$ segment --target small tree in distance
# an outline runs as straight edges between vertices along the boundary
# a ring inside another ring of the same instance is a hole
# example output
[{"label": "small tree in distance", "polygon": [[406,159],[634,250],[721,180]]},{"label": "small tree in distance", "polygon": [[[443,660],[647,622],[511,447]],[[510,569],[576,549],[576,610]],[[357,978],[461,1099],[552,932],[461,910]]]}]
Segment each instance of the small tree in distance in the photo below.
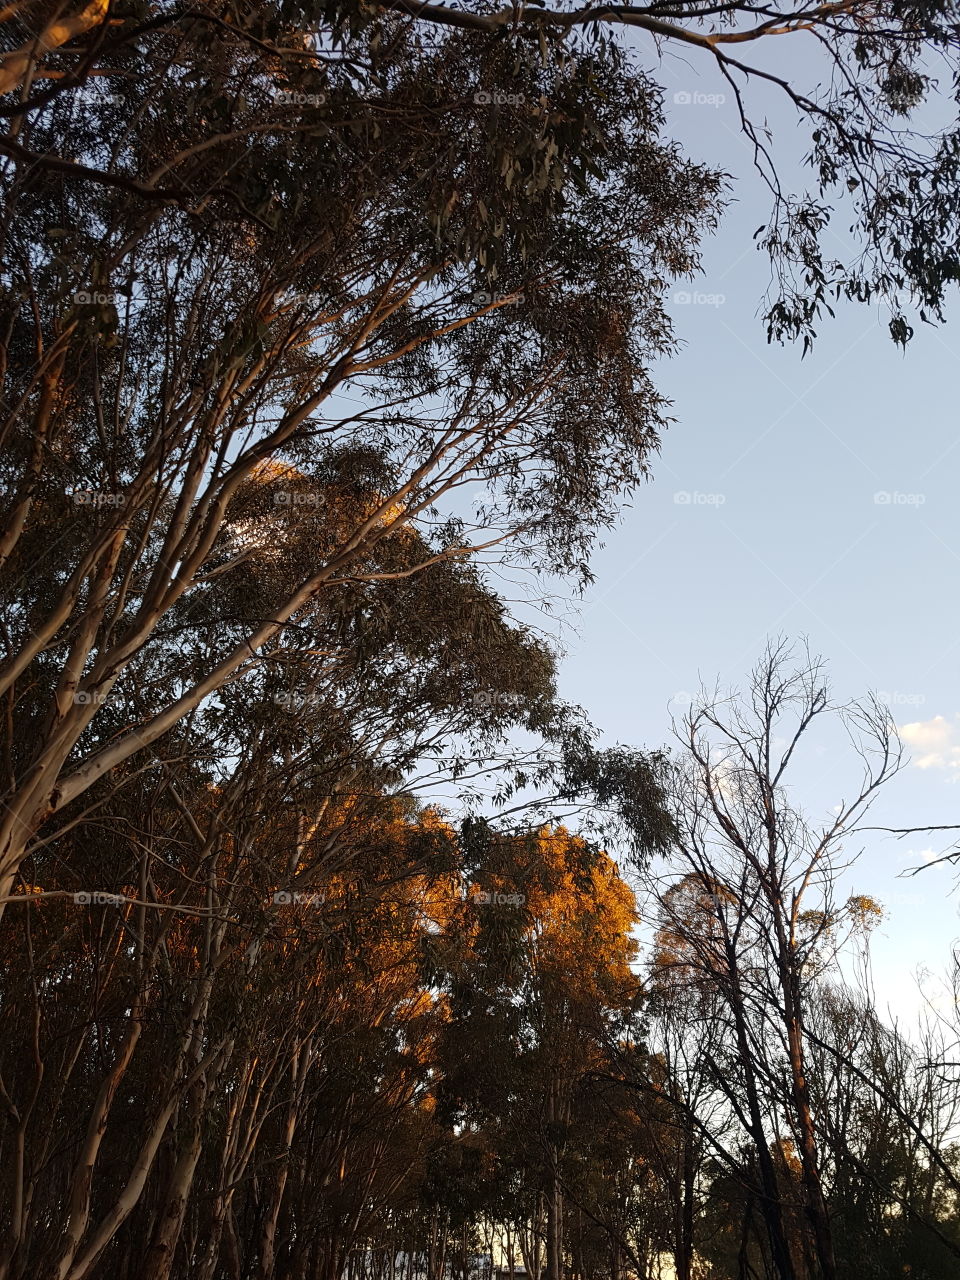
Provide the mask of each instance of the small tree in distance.
[{"label": "small tree in distance", "polygon": [[[756,1157],[756,1190],[775,1274],[782,1280],[814,1275],[830,1280],[837,1274],[819,1131],[808,1079],[807,1013],[814,990],[835,959],[845,933],[870,929],[880,916],[878,904],[861,894],[838,900],[839,878],[854,860],[845,850],[880,787],[901,768],[901,748],[888,713],[874,698],[840,707],[831,701],[821,661],[780,642],[768,646],[741,697],[704,696],[676,730],[685,754],[669,776],[679,829],[670,882],[655,881],[658,925],[653,987],[684,989],[683,999],[699,999],[714,1011],[717,1032],[704,1054],[715,1084],[726,1096]],[[840,720],[863,770],[852,794],[823,825],[810,821],[788,796],[788,773],[820,720]],[[776,1163],[786,1141],[797,1153],[800,1233],[791,1230],[791,1194]]]}]

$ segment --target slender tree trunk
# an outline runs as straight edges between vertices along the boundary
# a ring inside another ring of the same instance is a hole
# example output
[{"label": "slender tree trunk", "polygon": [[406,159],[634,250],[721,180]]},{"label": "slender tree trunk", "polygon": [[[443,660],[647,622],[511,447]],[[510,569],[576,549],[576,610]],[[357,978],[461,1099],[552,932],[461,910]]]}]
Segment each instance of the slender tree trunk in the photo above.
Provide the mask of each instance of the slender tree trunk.
[{"label": "slender tree trunk", "polygon": [[745,1207],[738,1251],[737,1264],[737,1280],[749,1280],[750,1271],[752,1270],[749,1265],[749,1241],[752,1222],[752,1208],[753,1202],[752,1197],[748,1196]]},{"label": "slender tree trunk", "polygon": [[231,1280],[241,1280],[243,1270],[232,1203],[228,1207],[225,1223],[226,1261],[229,1268],[227,1273]]},{"label": "slender tree trunk", "polygon": [[797,1028],[791,1032],[790,1041],[791,1070],[794,1076],[793,1094],[800,1139],[801,1166],[806,1200],[805,1210],[812,1230],[821,1280],[836,1280],[836,1267],[829,1213],[823,1192],[820,1174],[817,1147],[807,1085],[802,1059],[791,1043],[801,1034]]},{"label": "slender tree trunk", "polygon": [[272,1280],[275,1271],[277,1230],[285,1190],[288,1182],[291,1153],[304,1088],[312,1057],[312,1040],[308,1038],[294,1053],[291,1062],[291,1094],[284,1125],[283,1139],[284,1145],[283,1157],[278,1168],[261,1233],[256,1280]]},{"label": "slender tree trunk", "polygon": [[692,1133],[686,1128],[684,1135],[682,1155],[680,1214],[678,1248],[675,1258],[675,1267],[678,1280],[692,1280],[693,1272],[693,1243],[695,1196]]},{"label": "slender tree trunk", "polygon": [[782,962],[784,969],[781,975],[787,1025],[787,1040],[791,1077],[791,1089],[798,1132],[806,1215],[812,1232],[820,1275],[817,1280],[836,1280],[836,1267],[829,1213],[823,1191],[816,1138],[804,1060],[803,1031],[796,980],[785,955]]},{"label": "slender tree trunk", "polygon": [[747,1035],[745,1006],[739,983],[739,963],[731,937],[725,937],[725,952],[731,986],[728,995],[728,1004],[733,1017],[740,1066],[743,1074],[749,1120],[749,1128],[754,1144],[759,1174],[762,1215],[767,1228],[774,1267],[779,1280],[796,1280],[796,1272],[783,1221],[780,1192],[775,1169],[767,1141],[753,1061],[752,1049]]},{"label": "slender tree trunk", "polygon": [[544,1215],[542,1207],[542,1197],[538,1195],[534,1205],[534,1218],[529,1224],[529,1229],[518,1231],[518,1238],[521,1254],[528,1277],[532,1280],[541,1280],[542,1268],[542,1256],[540,1250],[540,1233],[543,1228],[544,1220]]},{"label": "slender tree trunk", "polygon": [[131,1011],[130,1023],[112,1067],[101,1086],[89,1119],[85,1139],[75,1166],[70,1186],[68,1216],[59,1256],[50,1273],[50,1280],[64,1280],[73,1264],[89,1222],[92,1180],[109,1114],[118,1088],[131,1060],[142,1030],[141,1009],[139,1003]]},{"label": "slender tree trunk", "polygon": [[[81,1255],[73,1261],[69,1268],[58,1271],[56,1280],[87,1280],[105,1248],[136,1207],[153,1166],[159,1148],[180,1099],[193,1083],[193,1078],[188,1078],[163,1105],[145,1139],[129,1177],[121,1192],[96,1229]],[[220,1043],[197,1068],[194,1078],[213,1068],[217,1061],[231,1045],[225,1041]]]},{"label": "slender tree trunk", "polygon": [[562,1280],[563,1272],[562,1252],[563,1248],[563,1204],[558,1172],[556,1165],[556,1152],[551,1152],[551,1184],[548,1189],[547,1196],[546,1268],[545,1280]]},{"label": "slender tree trunk", "polygon": [[14,1180],[11,1208],[10,1223],[0,1258],[0,1280],[8,1280],[11,1265],[23,1239],[26,1216],[25,1211],[25,1165],[27,1117],[22,1117],[16,1114],[17,1127],[15,1135]]},{"label": "slender tree trunk", "polygon": [[203,1114],[209,1088],[205,1081],[199,1079],[190,1091],[188,1103],[188,1130],[186,1143],[177,1160],[169,1180],[164,1203],[144,1264],[140,1280],[169,1280],[177,1244],[182,1230],[189,1194],[202,1148]]}]

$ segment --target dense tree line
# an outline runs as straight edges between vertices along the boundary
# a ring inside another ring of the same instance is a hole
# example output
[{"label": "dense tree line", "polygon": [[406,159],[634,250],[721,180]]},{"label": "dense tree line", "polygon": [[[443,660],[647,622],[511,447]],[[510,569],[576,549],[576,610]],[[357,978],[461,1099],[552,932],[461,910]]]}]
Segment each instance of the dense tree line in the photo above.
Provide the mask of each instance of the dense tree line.
[{"label": "dense tree line", "polygon": [[[493,1265],[541,1280],[650,1277],[772,1278],[950,1276],[960,1261],[960,1157],[955,1026],[913,1035],[886,1024],[841,961],[852,943],[863,948],[882,908],[863,893],[838,899],[841,859],[865,800],[897,766],[897,751],[879,707],[833,708],[817,664],[792,669],[782,648],[769,653],[739,703],[702,702],[690,710],[686,753],[645,763],[663,805],[664,851],[643,869],[623,874],[598,844],[558,826],[497,827],[478,817],[459,823],[384,786],[381,760],[344,750],[332,787],[333,747],[323,736],[311,768],[292,742],[316,740],[297,703],[283,750],[268,738],[216,782],[201,753],[210,727],[195,725],[194,756],[141,769],[121,792],[109,787],[27,861],[26,896],[4,926],[2,1083],[3,1275],[14,1277],[358,1277],[489,1278]],[[808,825],[791,803],[786,773],[820,716],[841,716],[856,734],[867,769],[861,795],[823,829]]]},{"label": "dense tree line", "polygon": [[[725,77],[772,202],[758,239],[774,267],[767,333],[810,343],[835,298],[888,301],[892,337],[905,344],[913,312],[936,319],[958,269],[958,131],[913,127],[910,111],[959,80],[960,29],[951,3],[563,5],[182,2],[16,0],[1,11],[0,588],[2,803],[0,810],[0,1280],[318,1280],[489,1280],[493,1266],[537,1280],[654,1280],[803,1280],[950,1276],[959,1264],[956,1029],[945,1019],[915,1036],[884,1024],[843,957],[867,945],[880,908],[866,893],[838,899],[841,872],[863,811],[900,762],[895,736],[880,707],[834,708],[817,664],[772,648],[742,702],[701,701],[681,729],[679,753],[599,750],[593,727],[558,691],[554,642],[507,599],[517,582],[527,604],[590,578],[590,550],[649,471],[669,415],[649,368],[676,344],[663,299],[672,281],[696,273],[701,239],[721,215],[729,180],[672,140],[654,55],[681,46]],[[822,829],[791,805],[785,773],[823,716],[841,717],[866,772],[856,798]],[[759,84],[781,92],[808,135],[812,192],[790,194],[749,98]],[[814,38],[831,71],[814,97],[765,62],[768,46]],[[843,262],[825,251],[836,218],[851,220],[858,240]]]}]

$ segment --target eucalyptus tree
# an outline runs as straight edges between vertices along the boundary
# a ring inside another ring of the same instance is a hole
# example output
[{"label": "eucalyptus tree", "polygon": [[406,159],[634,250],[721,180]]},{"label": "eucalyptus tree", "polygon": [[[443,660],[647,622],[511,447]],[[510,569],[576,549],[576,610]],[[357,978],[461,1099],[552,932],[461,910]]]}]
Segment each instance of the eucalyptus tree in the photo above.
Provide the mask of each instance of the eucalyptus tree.
[{"label": "eucalyptus tree", "polygon": [[339,830],[338,865],[308,890],[286,890],[290,849],[285,815],[214,795],[193,821],[201,837],[213,814],[226,809],[222,838],[196,850],[196,876],[187,874],[191,825],[165,790],[128,794],[124,823],[79,828],[79,838],[109,845],[101,857],[124,868],[130,829],[142,820],[152,835],[141,891],[119,880],[122,892],[76,904],[56,895],[39,899],[5,934],[3,991],[7,1030],[0,1068],[7,1122],[0,1140],[3,1174],[1,1275],[77,1280],[91,1275],[220,1276],[232,1249],[264,1280],[303,1252],[294,1274],[308,1274],[313,1245],[329,1252],[328,1275],[339,1275],[339,1259],[422,1161],[433,1130],[426,1102],[433,1004],[418,982],[421,935],[449,911],[457,852],[454,833],[434,815],[385,797],[378,812]]},{"label": "eucalyptus tree", "polygon": [[[321,4],[165,3],[151,8],[106,1],[19,0],[3,10],[7,52],[0,56],[0,90],[9,127],[0,147],[22,183],[50,177],[73,191],[118,191],[147,217],[168,209],[271,225],[282,215],[289,188],[281,164],[262,166],[261,142],[277,137],[294,152],[302,139],[346,141],[360,164],[369,159],[360,140],[397,108],[382,95],[396,84],[397,51],[451,49],[469,40],[485,61],[485,77],[459,89],[495,108],[537,100],[530,71],[587,58],[610,67],[627,46],[664,73],[679,54],[690,67],[689,101],[707,73],[724,90],[771,195],[771,215],[756,234],[775,265],[778,284],[766,307],[770,336],[802,336],[809,341],[834,296],[889,302],[893,337],[904,343],[912,333],[910,312],[937,317],[957,273],[955,189],[958,163],[956,99],[960,26],[952,0],[840,0],[826,5],[797,0],[758,7],[748,3],[571,3],[565,0],[422,3],[411,0],[326,0]],[[796,119],[806,143],[810,180],[806,191],[785,180],[767,107],[772,98]],[[63,121],[77,111],[87,117],[86,145],[78,145]],[[836,237],[826,234],[838,225],[855,231],[855,242],[838,258]],[[413,108],[422,121],[435,112],[439,99],[427,91]],[[332,85],[345,76],[357,94],[345,105]],[[312,200],[310,187],[300,187],[299,200]]]},{"label": "eucalyptus tree", "polygon": [[[662,301],[667,281],[696,267],[696,236],[713,218],[721,181],[661,138],[662,108],[650,78],[601,52],[540,58],[524,46],[459,32],[426,41],[404,21],[353,35],[321,20],[337,51],[328,54],[278,14],[264,13],[284,46],[209,15],[169,13],[91,27],[82,73],[111,69],[79,84],[52,64],[77,57],[69,41],[30,71],[26,113],[16,109],[2,233],[7,274],[4,289],[4,652],[0,684],[10,709],[0,860],[0,898],[43,824],[228,686],[250,678],[318,596],[487,550],[583,578],[590,541],[615,514],[617,497],[644,478],[665,412],[646,369],[673,341]],[[268,536],[281,549],[315,504],[327,515],[311,554],[295,565],[266,613],[241,605],[206,616]],[[153,666],[158,695],[105,742],[86,745],[108,697],[137,664]],[[253,479],[278,510],[274,529],[246,537],[230,520]],[[392,568],[387,551],[416,522],[426,540],[420,562]],[[180,666],[166,641],[173,633],[190,653],[200,632],[209,650],[201,669]],[[146,193],[90,173],[147,163]],[[511,106],[484,100],[509,77],[517,82]],[[62,158],[55,183],[31,154]],[[4,16],[30,24],[26,7]]]},{"label": "eucalyptus tree", "polygon": [[547,1280],[561,1280],[568,1250],[565,1228],[567,1171],[580,1140],[590,1144],[595,1135],[578,1122],[585,1080],[604,1062],[610,1029],[630,1018],[638,984],[630,966],[635,953],[633,896],[609,856],[560,827],[511,837],[478,825],[467,831],[465,861],[470,877],[462,910],[452,915],[447,928],[427,950],[428,969],[448,1000],[450,1015],[438,1046],[444,1073],[438,1099],[452,1122],[487,1135],[498,1165],[519,1166],[519,1203],[529,1214],[542,1206],[543,1272]]},{"label": "eucalyptus tree", "polygon": [[[165,5],[149,12],[114,4],[59,6],[38,1],[7,6],[0,86],[6,93],[3,320],[6,646],[0,679],[13,713],[0,867],[2,898],[28,844],[48,818],[250,668],[316,594],[373,572],[367,554],[441,503],[430,559],[513,543],[544,564],[583,575],[591,536],[646,470],[664,412],[645,369],[672,341],[661,298],[671,279],[696,268],[696,235],[715,217],[721,178],[683,160],[664,131],[661,84],[626,54],[619,35],[700,54],[726,79],[773,194],[774,211],[761,237],[780,273],[768,313],[771,335],[810,334],[833,295],[891,299],[895,337],[907,338],[909,301],[937,316],[956,268],[956,132],[950,121],[933,133],[909,117],[956,69],[958,30],[951,6],[860,3],[754,11],[750,6],[484,6],[330,3],[318,8]],[[368,508],[338,531],[270,616],[220,619],[209,666],[99,751],[85,752],[80,741],[111,689],[168,623],[171,610],[234,565],[213,555],[229,505],[256,468],[277,455],[314,480],[361,486]],[[810,128],[811,194],[791,197],[776,178],[776,153],[751,114],[748,89],[760,82],[783,94]],[[811,38],[832,74],[810,92],[767,62],[767,50]],[[830,260],[822,246],[833,217],[852,217],[862,242],[846,263]]]},{"label": "eucalyptus tree", "polygon": [[[302,1004],[295,987],[315,990],[312,963],[338,972],[326,915],[308,909],[332,893],[342,905],[336,930],[348,937],[377,902],[370,886],[427,882],[453,874],[459,859],[452,833],[419,810],[415,800],[417,763],[425,764],[432,785],[451,783],[481,755],[489,766],[506,725],[521,727],[548,742],[580,722],[555,699],[552,654],[543,641],[513,621],[470,565],[443,561],[409,577],[401,571],[423,555],[423,542],[412,529],[391,549],[391,573],[316,601],[256,674],[180,724],[159,753],[147,751],[59,814],[23,864],[28,914],[6,921],[4,1003],[9,1023],[0,1072],[10,1122],[0,1142],[4,1157],[0,1275],[26,1268],[77,1277],[123,1246],[154,1280],[168,1273],[194,1211],[190,1195],[198,1178],[214,1183],[202,1274],[215,1265],[237,1203],[236,1182],[256,1167],[255,1138],[290,1073],[306,1088],[305,1045],[323,1046],[315,1003]],[[256,491],[231,522],[258,552],[209,586],[204,602],[212,617],[246,608],[269,612],[275,594],[322,534],[323,520],[293,523],[281,553],[261,533],[275,518],[274,506]],[[93,745],[123,731],[131,714],[165,690],[169,662],[186,675],[207,658],[204,628],[175,610],[171,636],[160,637],[152,661],[139,661],[88,732]],[[243,1248],[270,1261],[283,1191],[279,1156],[273,1201],[263,1212],[273,1227]],[[116,1094],[121,1085],[138,1107],[149,1141],[140,1156],[124,1144],[133,1113]],[[210,1067],[200,1046],[225,1054]],[[181,1149],[183,1158],[166,1165],[169,1150]],[[282,972],[288,995],[273,992]],[[109,1219],[110,1196],[122,1211]],[[280,1142],[270,1124],[263,1138]]]}]

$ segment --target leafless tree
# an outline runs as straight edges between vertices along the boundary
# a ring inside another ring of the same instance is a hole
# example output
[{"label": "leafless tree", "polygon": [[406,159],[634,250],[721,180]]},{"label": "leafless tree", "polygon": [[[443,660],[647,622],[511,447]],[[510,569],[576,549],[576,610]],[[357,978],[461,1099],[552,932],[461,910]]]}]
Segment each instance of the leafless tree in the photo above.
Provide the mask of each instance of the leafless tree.
[{"label": "leafless tree", "polygon": [[[810,994],[849,930],[870,928],[880,909],[862,895],[837,902],[838,877],[854,861],[848,846],[879,788],[898,771],[902,753],[886,709],[872,699],[844,706],[832,703],[820,661],[781,642],[769,645],[742,696],[703,696],[676,731],[685,751],[672,779],[678,822],[678,849],[670,871],[681,874],[659,892],[659,964],[718,1001],[720,1033],[706,1058],[756,1151],[763,1213],[777,1276],[792,1280],[802,1272],[832,1280],[836,1273],[831,1227],[824,1191],[818,1120],[810,1094],[805,1029]],[[849,798],[821,825],[808,820],[788,794],[788,774],[823,719],[839,721],[861,768]],[[797,1152],[802,1193],[804,1260],[792,1248],[774,1150],[787,1142]]]}]

